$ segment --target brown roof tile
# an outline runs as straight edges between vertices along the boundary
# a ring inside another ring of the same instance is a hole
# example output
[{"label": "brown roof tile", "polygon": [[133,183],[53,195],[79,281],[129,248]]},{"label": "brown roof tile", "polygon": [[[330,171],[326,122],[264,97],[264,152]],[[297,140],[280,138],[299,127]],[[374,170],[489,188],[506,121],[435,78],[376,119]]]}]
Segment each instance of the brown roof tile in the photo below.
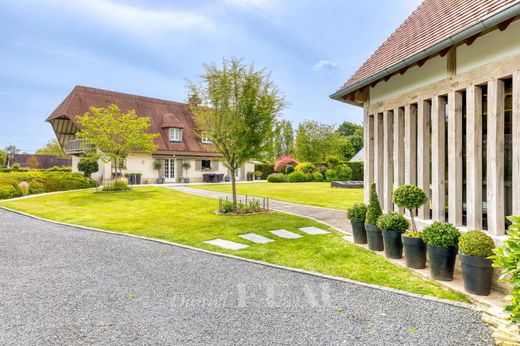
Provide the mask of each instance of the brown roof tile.
[{"label": "brown roof tile", "polygon": [[[162,135],[154,141],[158,148],[154,154],[165,155],[214,156],[218,156],[211,145],[201,143],[201,139],[194,132],[195,126],[193,115],[187,104],[171,101],[140,96],[81,86],[76,86],[60,105],[55,109],[47,119],[48,122],[61,117],[66,117],[74,121],[76,116],[85,114],[91,107],[106,107],[115,103],[124,113],[133,108],[137,115],[151,117],[150,133],[158,133]],[[171,127],[183,128],[183,141],[179,143],[170,143],[167,129]]]},{"label": "brown roof tile", "polygon": [[519,2],[519,0],[424,0],[418,7],[400,26],[371,56],[339,90],[346,88],[364,80],[460,32],[468,28],[482,20]]}]

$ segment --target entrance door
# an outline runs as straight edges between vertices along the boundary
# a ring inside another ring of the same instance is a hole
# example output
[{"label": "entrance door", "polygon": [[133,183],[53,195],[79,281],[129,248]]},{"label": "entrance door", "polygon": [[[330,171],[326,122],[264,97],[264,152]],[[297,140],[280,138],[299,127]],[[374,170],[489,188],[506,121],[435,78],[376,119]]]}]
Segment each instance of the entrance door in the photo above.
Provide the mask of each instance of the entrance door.
[{"label": "entrance door", "polygon": [[175,182],[175,159],[164,159],[164,175],[166,182]]}]

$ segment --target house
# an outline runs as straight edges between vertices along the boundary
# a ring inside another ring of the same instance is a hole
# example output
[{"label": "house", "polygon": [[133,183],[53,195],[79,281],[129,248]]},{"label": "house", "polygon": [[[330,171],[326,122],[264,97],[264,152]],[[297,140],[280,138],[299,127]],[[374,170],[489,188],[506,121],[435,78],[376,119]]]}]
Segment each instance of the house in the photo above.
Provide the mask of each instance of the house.
[{"label": "house", "polygon": [[382,206],[387,211],[394,209],[392,202],[392,190],[401,184],[412,184],[420,187],[428,194],[429,202],[417,212],[423,226],[434,221],[448,221],[463,229],[485,229],[497,241],[504,237],[508,215],[520,215],[520,2],[511,0],[424,0],[419,6],[331,98],[343,102],[361,107],[364,111],[365,151],[364,155],[365,189],[367,194],[369,184],[375,181]]},{"label": "house", "polygon": [[48,169],[54,167],[70,167],[72,164],[72,159],[68,158],[59,157],[54,155],[43,155],[21,154],[15,154],[8,157],[8,166],[13,166],[11,165],[17,164],[23,167],[35,168],[44,169]]},{"label": "house", "polygon": [[[221,162],[221,158],[207,138],[201,138],[196,134],[193,116],[187,104],[165,100],[133,95],[81,86],[76,86],[72,91],[51,114],[46,121],[52,125],[57,138],[65,153],[72,155],[72,165],[73,171],[78,171],[77,165],[85,149],[81,139],[76,138],[79,126],[76,120],[76,116],[85,114],[92,107],[106,107],[115,103],[124,113],[133,108],[138,116],[148,116],[151,120],[150,133],[157,133],[161,135],[154,140],[158,150],[152,153],[132,153],[125,159],[123,172],[141,174],[141,181],[145,183],[155,183],[158,178],[164,178],[164,182],[178,182],[183,178],[189,178],[190,182],[202,182],[205,177],[217,177],[221,178],[230,174]],[[110,180],[112,176],[112,162],[106,163],[99,161],[100,170],[91,176],[98,181]],[[237,180],[246,180],[247,172],[255,171],[253,163],[247,163],[236,172]],[[160,163],[160,169],[156,169],[156,163]]]}]

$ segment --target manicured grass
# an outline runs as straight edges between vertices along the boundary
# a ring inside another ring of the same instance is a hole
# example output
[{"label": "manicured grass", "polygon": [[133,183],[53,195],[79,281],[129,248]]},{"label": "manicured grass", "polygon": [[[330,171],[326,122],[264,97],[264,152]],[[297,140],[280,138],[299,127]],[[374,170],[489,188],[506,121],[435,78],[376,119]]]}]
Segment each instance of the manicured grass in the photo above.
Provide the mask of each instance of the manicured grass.
[{"label": "manicured grass", "polygon": [[[363,202],[363,189],[343,188],[331,188],[328,182],[310,182],[306,183],[243,183],[237,184],[237,192],[240,194],[269,198],[283,201],[310,205],[338,209],[346,210],[354,204]],[[220,184],[218,185],[192,185],[191,187],[215,191],[231,193],[231,184]]]},{"label": "manicured grass", "polygon": [[[298,228],[307,226],[328,227],[305,218],[274,212],[260,215],[240,216],[221,216],[214,213],[218,203],[215,200],[199,197],[160,187],[144,187],[130,192],[108,193],[95,193],[91,190],[77,191],[18,200],[0,202],[0,205],[52,220],[161,239],[271,263],[305,269],[374,284],[457,301],[467,301],[465,296],[445,288],[435,282],[418,277],[407,269],[391,263],[371,252],[344,241],[336,231],[326,235],[305,235],[301,238],[290,240],[277,238],[267,231],[283,228],[294,232],[301,233]],[[238,251],[229,251],[203,243],[216,237],[249,244],[251,247]],[[275,239],[274,243],[264,244],[250,243],[238,237],[238,234],[253,232]]]}]

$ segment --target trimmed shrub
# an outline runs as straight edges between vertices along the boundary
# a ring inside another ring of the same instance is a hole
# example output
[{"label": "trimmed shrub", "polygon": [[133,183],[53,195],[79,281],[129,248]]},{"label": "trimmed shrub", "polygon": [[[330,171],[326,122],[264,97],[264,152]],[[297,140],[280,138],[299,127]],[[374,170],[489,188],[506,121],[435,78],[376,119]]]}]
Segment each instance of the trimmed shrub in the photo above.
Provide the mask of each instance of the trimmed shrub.
[{"label": "trimmed shrub", "polygon": [[343,165],[339,165],[335,171],[336,180],[345,181],[351,180],[352,175],[352,171],[348,165],[344,164]]},{"label": "trimmed shrub", "polygon": [[257,171],[261,172],[260,179],[265,180],[270,174],[274,173],[274,166],[270,164],[255,164],[255,171]]},{"label": "trimmed shrub", "polygon": [[372,182],[370,189],[370,193],[369,204],[367,208],[367,211],[365,223],[371,225],[375,225],[377,224],[377,220],[382,213],[382,211],[378,198],[376,188],[376,184]]},{"label": "trimmed shrub", "polygon": [[32,181],[29,185],[29,194],[38,194],[43,193],[45,192],[45,188],[43,184],[37,181]]},{"label": "trimmed shrub", "polygon": [[377,228],[382,230],[391,231],[401,232],[402,233],[406,231],[410,225],[407,219],[398,212],[389,212],[382,215],[377,219]]},{"label": "trimmed shrub", "polygon": [[291,166],[287,166],[285,172],[287,174],[289,174],[295,171],[295,167]]},{"label": "trimmed shrub", "polygon": [[422,239],[426,243],[434,246],[446,248],[453,247],[457,247],[459,241],[460,233],[455,226],[449,223],[439,222],[434,222],[434,223],[425,228],[422,233],[423,233]]},{"label": "trimmed shrub", "polygon": [[459,241],[459,251],[465,255],[482,257],[486,258],[492,255],[495,245],[491,237],[484,233],[485,232],[474,230],[476,231],[470,231],[461,235]]},{"label": "trimmed shrub", "polygon": [[317,171],[312,174],[313,180],[313,181],[317,182],[321,182],[325,179],[324,178],[321,172]]},{"label": "trimmed shrub", "polygon": [[92,173],[98,172],[99,168],[99,166],[97,160],[90,158],[81,158],[77,165],[78,170],[84,174],[85,176],[90,177]]},{"label": "trimmed shrub", "polygon": [[325,173],[326,180],[330,182],[336,180],[336,172],[334,170],[328,169]]},{"label": "trimmed shrub", "polygon": [[367,207],[365,204],[357,203],[359,204],[354,204],[351,208],[347,209],[347,217],[350,221],[355,222],[365,222],[366,215],[367,211]]},{"label": "trimmed shrub", "polygon": [[351,180],[355,180],[360,181],[364,180],[364,163],[362,162],[349,161],[347,164],[349,166],[352,171]]},{"label": "trimmed shrub", "polygon": [[392,196],[392,200],[397,206],[406,208],[410,213],[412,224],[412,232],[416,232],[417,228],[415,224],[414,214],[415,210],[420,207],[427,202],[427,197],[425,193],[418,187],[413,185],[403,185],[394,190]]},{"label": "trimmed shrub", "polygon": [[287,182],[287,176],[281,173],[272,173],[267,177],[267,181],[271,183],[278,183]]},{"label": "trimmed shrub", "polygon": [[287,165],[288,166],[296,166],[299,162],[291,155],[284,155],[277,159],[274,166],[274,171],[277,172],[286,172]]},{"label": "trimmed shrub", "polygon": [[301,162],[303,163],[299,163],[295,168],[297,171],[301,171],[305,173],[313,173],[316,169],[315,165],[313,163],[307,162]]},{"label": "trimmed shrub", "polygon": [[307,182],[308,180],[307,176],[304,172],[300,171],[294,171],[288,175],[288,178],[289,182]]}]

